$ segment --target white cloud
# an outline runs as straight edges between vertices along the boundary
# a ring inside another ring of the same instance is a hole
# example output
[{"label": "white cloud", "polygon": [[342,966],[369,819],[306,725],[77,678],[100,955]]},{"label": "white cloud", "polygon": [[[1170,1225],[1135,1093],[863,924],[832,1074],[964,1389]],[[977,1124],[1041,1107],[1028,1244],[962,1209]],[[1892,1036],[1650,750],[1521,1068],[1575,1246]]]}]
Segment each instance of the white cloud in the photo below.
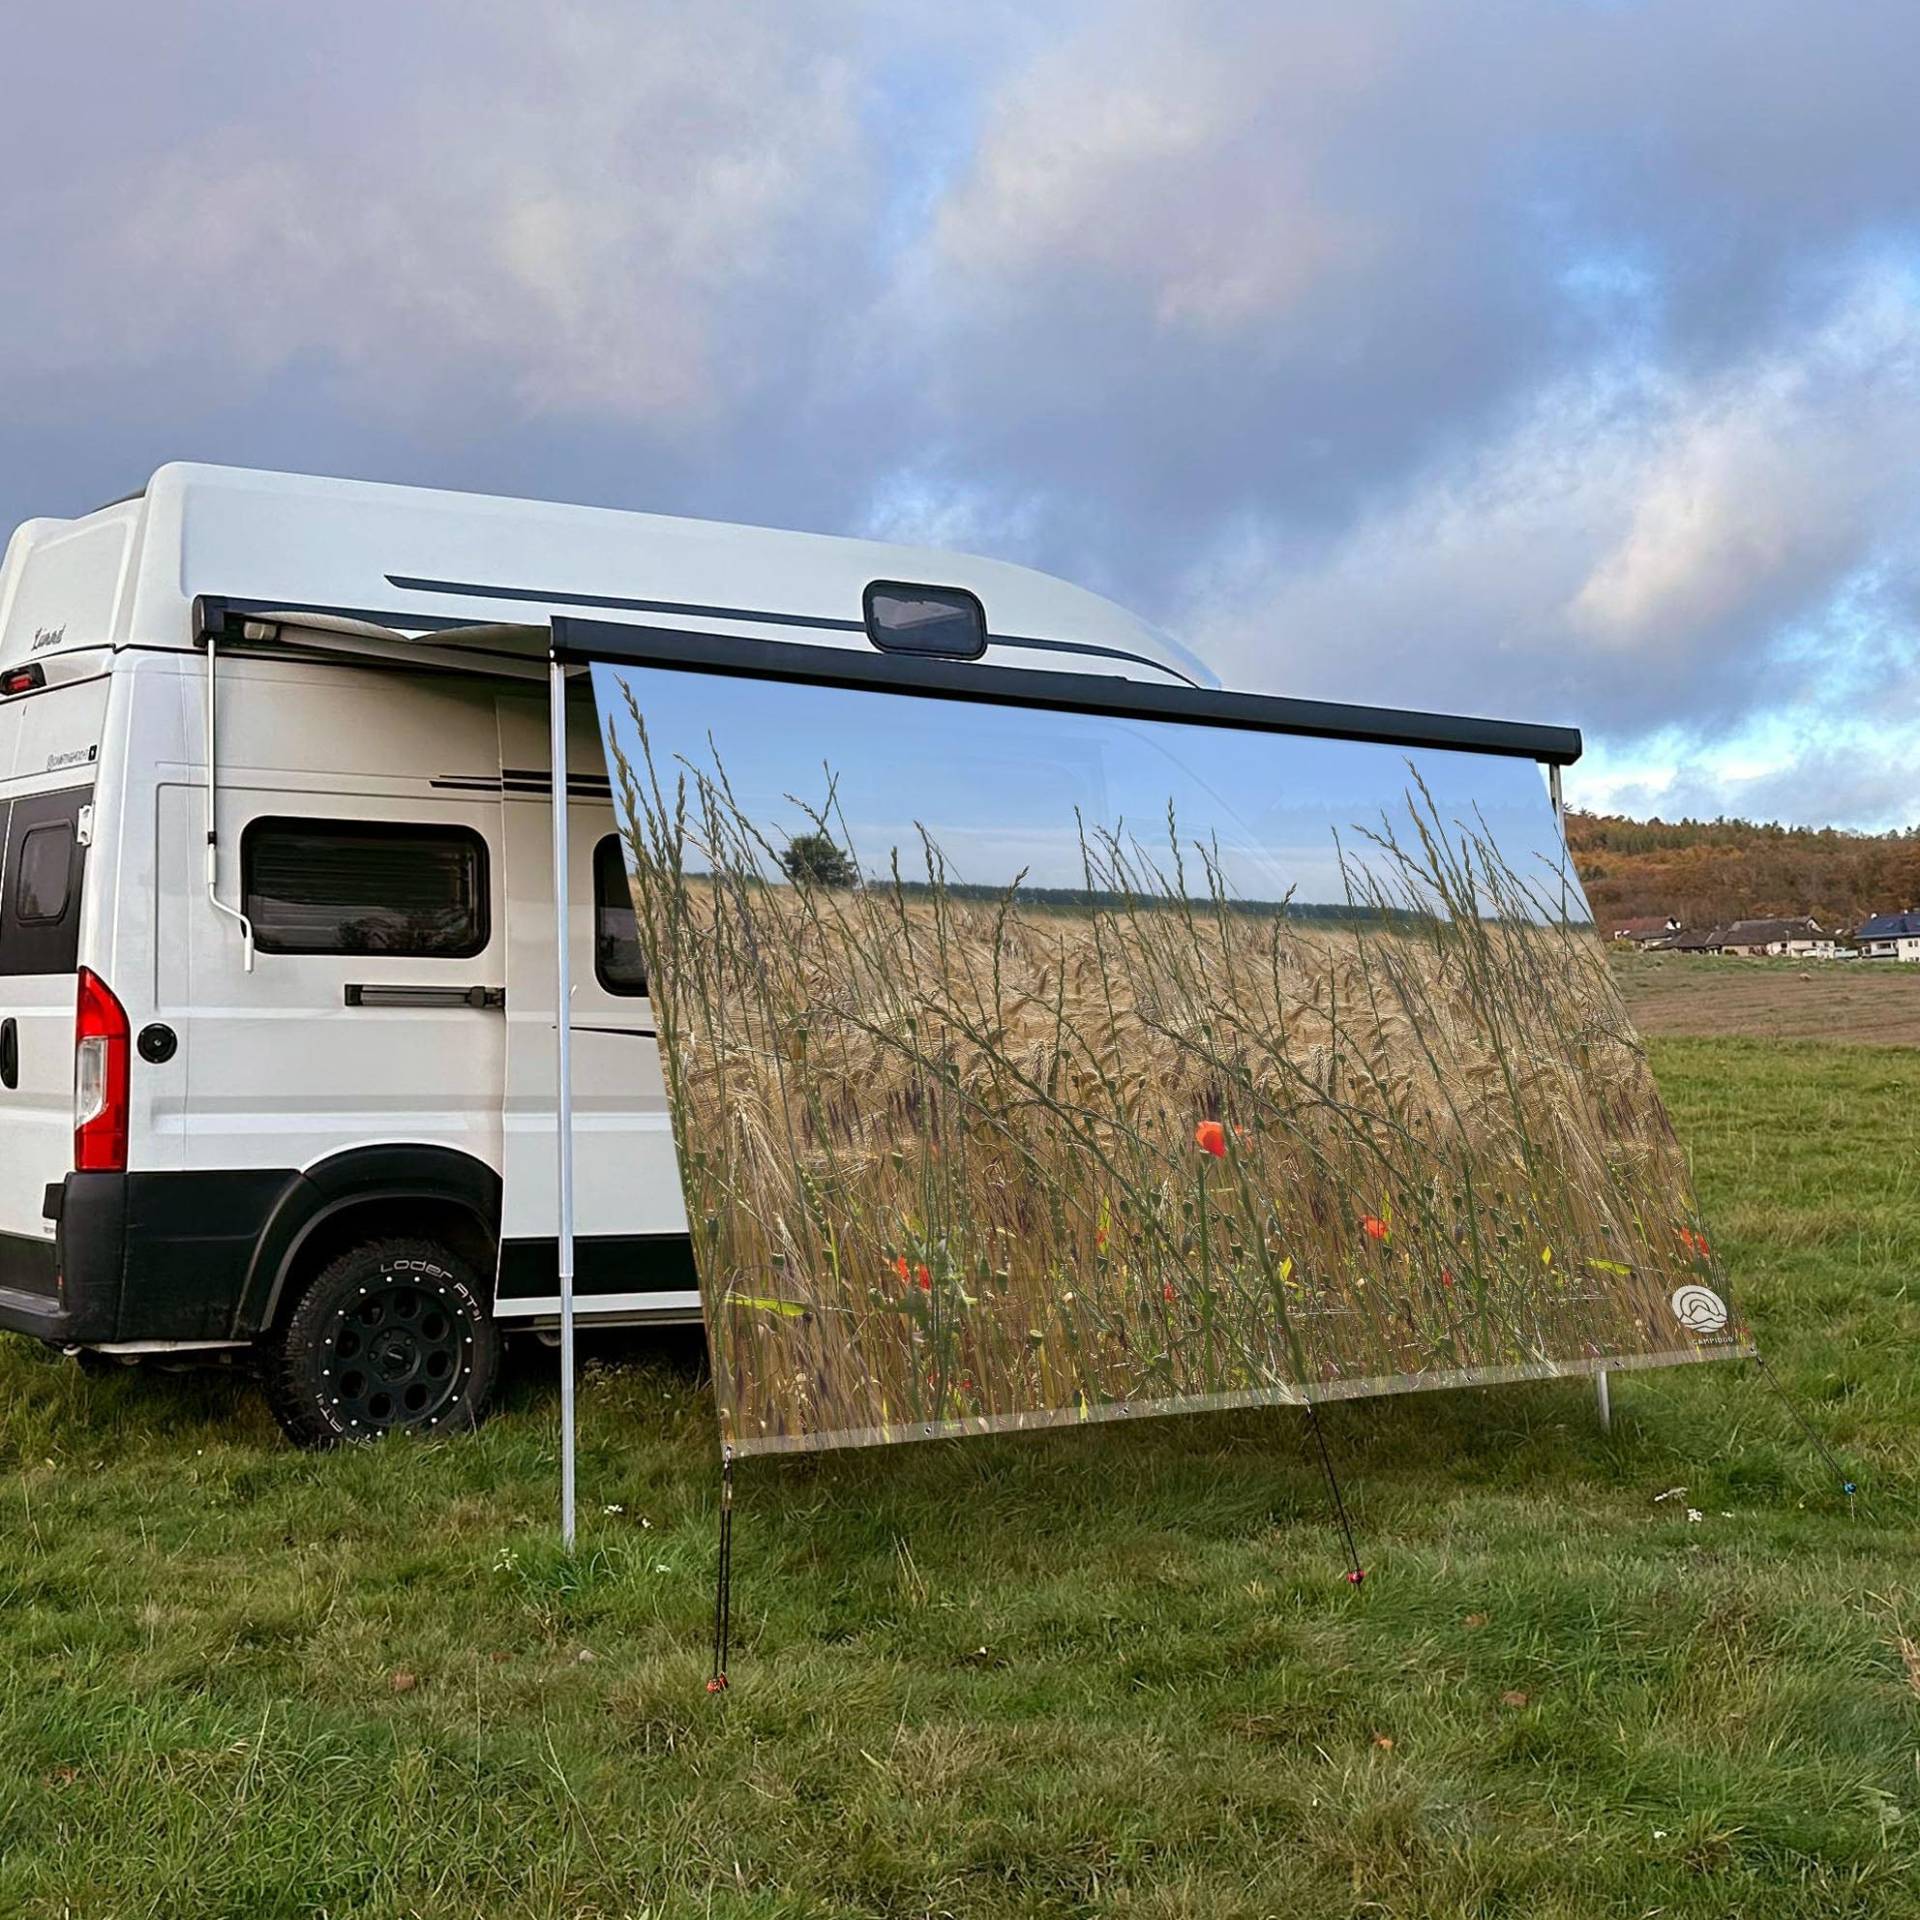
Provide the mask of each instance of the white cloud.
[{"label": "white cloud", "polygon": [[1608,647],[1671,643],[1676,636],[1712,631],[1757,598],[1773,599],[1783,578],[1827,578],[1912,515],[1920,464],[1920,283],[1903,271],[1869,272],[1823,325],[1712,380],[1680,386],[1655,400],[1635,466],[1626,527],[1573,597],[1570,625]]},{"label": "white cloud", "polygon": [[1864,269],[1823,314],[1730,365],[1685,375],[1637,366],[1550,380],[1505,432],[1434,463],[1323,549],[1243,531],[1194,582],[1186,634],[1234,680],[1286,690],[1568,718],[1627,737],[1667,723],[1700,738],[1760,706],[1816,697],[1823,682],[1850,704],[1862,693],[1848,665],[1859,633],[1829,634],[1825,652],[1785,647],[1792,623],[1815,616],[1840,581],[1891,552],[1920,553],[1920,286],[1903,270]]},{"label": "white cloud", "polygon": [[[1284,35],[1278,17],[1241,16],[1229,34],[1210,34],[1191,12],[1149,3],[1110,10],[1093,28],[1052,47],[1014,75],[995,100],[970,173],[942,207],[931,238],[940,268],[1005,288],[1079,271],[1117,280],[1147,301],[1159,322],[1202,330],[1229,327],[1285,308],[1341,254],[1364,246],[1363,223],[1341,217],[1314,193],[1309,168],[1330,101],[1361,62],[1370,35],[1338,23],[1293,21]],[[1276,139],[1270,121],[1277,93],[1300,117]]]},{"label": "white cloud", "polygon": [[256,375],[305,360],[338,368],[368,404],[409,409],[458,389],[520,412],[689,422],[730,408],[755,371],[738,335],[778,340],[788,299],[847,244],[869,192],[854,114],[856,75],[845,44],[862,13],[829,3],[723,16],[690,0],[640,7],[579,0],[532,10],[503,4],[435,8],[447,30],[434,58],[423,59],[403,113],[357,112],[350,83],[321,86],[322,110],[304,116],[253,109],[244,138],[229,124],[205,128],[61,215],[84,223],[92,244],[71,266],[86,279],[57,333],[17,314],[10,325],[15,363],[167,359],[191,339]]}]

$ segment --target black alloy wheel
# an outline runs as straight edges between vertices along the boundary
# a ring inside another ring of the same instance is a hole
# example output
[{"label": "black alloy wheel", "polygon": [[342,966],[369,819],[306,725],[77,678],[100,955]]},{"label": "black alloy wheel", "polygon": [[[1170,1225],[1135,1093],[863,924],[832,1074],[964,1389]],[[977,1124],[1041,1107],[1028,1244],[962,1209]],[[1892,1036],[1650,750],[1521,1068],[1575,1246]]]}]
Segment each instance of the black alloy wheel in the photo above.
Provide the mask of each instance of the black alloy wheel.
[{"label": "black alloy wheel", "polygon": [[498,1371],[499,1335],[466,1263],[442,1245],[426,1241],[386,1240],[355,1247],[318,1273],[300,1297],[273,1348],[266,1371],[267,1395],[284,1430],[302,1445],[323,1446],[374,1439],[398,1430],[428,1432],[471,1429],[483,1417]]},{"label": "black alloy wheel", "polygon": [[434,1425],[456,1397],[465,1363],[463,1325],[447,1307],[444,1286],[394,1284],[360,1292],[360,1298],[337,1310],[331,1334],[331,1365],[323,1370],[334,1388],[329,1400],[348,1428],[378,1433],[399,1425]]}]

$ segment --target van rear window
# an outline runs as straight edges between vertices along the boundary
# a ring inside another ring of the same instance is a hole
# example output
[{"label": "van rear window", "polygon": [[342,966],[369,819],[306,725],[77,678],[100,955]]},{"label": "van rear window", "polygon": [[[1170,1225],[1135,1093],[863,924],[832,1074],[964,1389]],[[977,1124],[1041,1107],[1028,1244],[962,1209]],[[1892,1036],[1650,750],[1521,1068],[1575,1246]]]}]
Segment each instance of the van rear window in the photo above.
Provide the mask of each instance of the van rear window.
[{"label": "van rear window", "polygon": [[86,853],[78,830],[83,810],[91,800],[91,789],[76,789],[0,802],[0,975],[58,974],[75,971],[78,961],[81,896]]},{"label": "van rear window", "polygon": [[75,834],[72,822],[61,820],[32,827],[21,837],[14,897],[14,915],[22,926],[56,925],[64,915],[72,894],[71,873]]},{"label": "van rear window", "polygon": [[249,823],[242,839],[243,905],[261,952],[285,954],[385,954],[409,957],[468,957],[482,952],[489,940],[487,849],[481,836],[468,828],[365,821],[264,818]]}]

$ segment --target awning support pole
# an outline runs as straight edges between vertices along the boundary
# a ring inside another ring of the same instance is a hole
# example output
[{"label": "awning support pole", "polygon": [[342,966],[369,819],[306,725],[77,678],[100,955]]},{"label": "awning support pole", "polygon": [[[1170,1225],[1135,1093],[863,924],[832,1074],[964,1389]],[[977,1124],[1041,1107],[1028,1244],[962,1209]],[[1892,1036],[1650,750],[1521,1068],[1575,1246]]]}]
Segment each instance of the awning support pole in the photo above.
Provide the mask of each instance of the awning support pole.
[{"label": "awning support pole", "polygon": [[[1550,763],[1547,770],[1552,809],[1563,840],[1562,863],[1562,918],[1564,923],[1567,906],[1565,879],[1566,863],[1571,857],[1565,846],[1566,823],[1561,766]],[[1606,1370],[1594,1374],[1597,1420],[1602,1432],[1611,1432],[1610,1378]]]},{"label": "awning support pole", "polygon": [[552,848],[555,934],[557,1222],[557,1273],[560,1304],[561,1426],[561,1529],[565,1550],[572,1552],[576,1539],[573,1154],[570,1061],[571,1014],[567,725],[566,670],[558,660],[552,660],[549,682]]},{"label": "awning support pole", "polygon": [[1561,912],[1563,925],[1566,919],[1568,903],[1566,883],[1566,870],[1571,858],[1566,842],[1566,823],[1561,766],[1551,763],[1548,767],[1548,779],[1551,804],[1556,824],[1562,835],[1561,881]]}]

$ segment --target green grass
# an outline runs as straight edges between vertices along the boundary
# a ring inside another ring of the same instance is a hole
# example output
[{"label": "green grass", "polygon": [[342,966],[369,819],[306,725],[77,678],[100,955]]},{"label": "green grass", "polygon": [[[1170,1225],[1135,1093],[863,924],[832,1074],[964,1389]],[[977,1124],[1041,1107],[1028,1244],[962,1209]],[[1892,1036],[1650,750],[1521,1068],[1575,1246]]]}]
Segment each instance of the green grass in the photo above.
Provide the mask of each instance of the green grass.
[{"label": "green grass", "polygon": [[739,1471],[734,1690],[705,1697],[716,1491],[711,1413],[685,1352],[592,1371],[583,1389],[582,1550],[556,1547],[551,1373],[527,1363],[500,1418],[476,1439],[318,1457],[288,1453],[240,1385],[206,1377],[96,1380],[8,1341],[0,1360],[0,1915],[594,1915],[1516,1915],[1912,1915],[1920,1882],[1920,1692],[1899,1643],[1920,1638],[1920,1300],[1920,1053],[1714,1040],[1661,1043],[1656,1061],[1760,1341],[1862,1483],[1855,1516],[1750,1367],[1705,1367],[1621,1379],[1610,1439],[1574,1383],[1344,1405],[1326,1413],[1371,1577],[1349,1589],[1302,1418],[1286,1412],[749,1463]]}]

